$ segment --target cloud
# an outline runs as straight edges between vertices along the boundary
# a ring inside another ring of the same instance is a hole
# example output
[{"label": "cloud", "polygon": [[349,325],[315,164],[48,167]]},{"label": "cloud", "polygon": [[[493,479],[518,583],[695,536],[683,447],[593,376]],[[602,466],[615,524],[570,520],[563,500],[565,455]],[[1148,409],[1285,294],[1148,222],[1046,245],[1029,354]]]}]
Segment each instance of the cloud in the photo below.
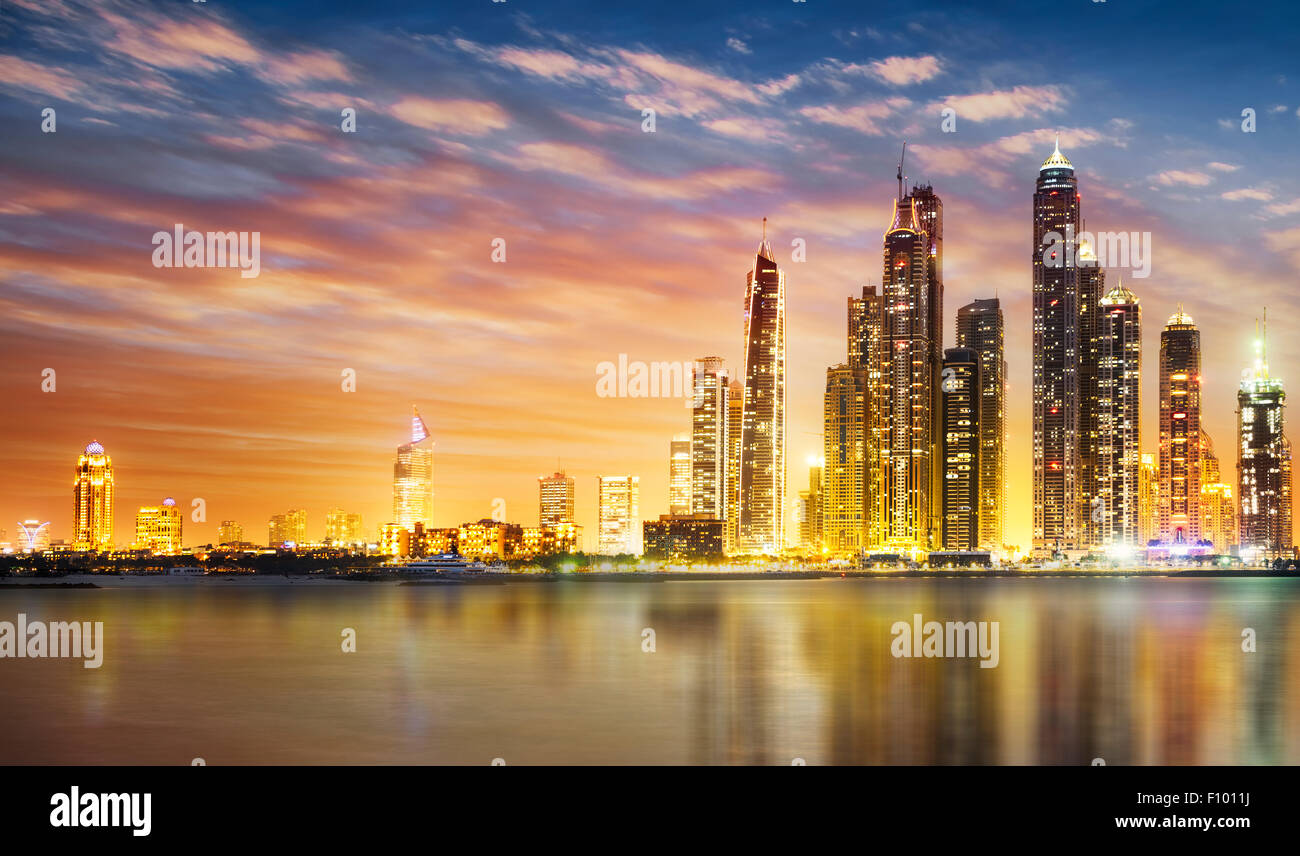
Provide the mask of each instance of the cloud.
[{"label": "cloud", "polygon": [[869,72],[883,81],[899,86],[923,82],[937,76],[941,70],[940,60],[931,55],[911,57],[896,56],[873,62],[868,65]]},{"label": "cloud", "polygon": [[752,53],[752,51],[745,42],[740,39],[735,37],[727,38],[726,46],[735,52],[748,55]]},{"label": "cloud", "polygon": [[814,122],[842,127],[873,136],[883,135],[884,131],[877,122],[889,117],[912,103],[908,98],[894,97],[882,101],[866,102],[849,107],[842,107],[832,104],[821,106],[808,106],[801,109],[799,113]]},{"label": "cloud", "polygon": [[1168,170],[1153,176],[1153,180],[1163,185],[1168,186],[1182,185],[1199,187],[1208,185],[1212,180],[1210,176],[1198,171]]},{"label": "cloud", "polygon": [[1042,86],[1017,86],[1012,89],[966,95],[954,95],[933,103],[930,108],[936,112],[945,107],[954,108],[959,118],[979,122],[995,119],[1025,118],[1062,110],[1068,105],[1067,93],[1055,85]]},{"label": "cloud", "polygon": [[1240,169],[1239,165],[1230,164],[1221,162],[1211,162],[1206,165],[1208,169],[1227,173],[1234,172]]},{"label": "cloud", "polygon": [[464,99],[433,99],[416,96],[407,96],[388,108],[391,115],[406,124],[430,130],[441,131],[459,135],[480,136],[509,126],[509,118],[502,108],[493,102]]},{"label": "cloud", "polygon": [[1241,201],[1246,200],[1263,201],[1265,202],[1274,199],[1272,192],[1262,188],[1255,188],[1251,187],[1222,193],[1221,198],[1228,201]]},{"label": "cloud", "polygon": [[317,80],[350,82],[353,78],[339,54],[331,51],[316,50],[289,54],[283,57],[271,58],[266,64],[279,83],[299,84],[309,80]]},{"label": "cloud", "polygon": [[84,89],[84,84],[72,73],[56,66],[47,66],[34,63],[15,56],[0,56],[0,84],[11,89],[23,89],[67,101],[78,101]]},{"label": "cloud", "polygon": [[141,17],[130,19],[105,11],[102,15],[115,32],[106,45],[109,49],[142,65],[166,69],[212,72],[237,65],[253,65],[263,57],[254,46],[233,30],[213,18],[195,18],[187,21]]},{"label": "cloud", "polygon": [[1296,213],[1300,213],[1300,197],[1287,202],[1279,202],[1266,206],[1264,210],[1270,215],[1275,216],[1284,216]]}]

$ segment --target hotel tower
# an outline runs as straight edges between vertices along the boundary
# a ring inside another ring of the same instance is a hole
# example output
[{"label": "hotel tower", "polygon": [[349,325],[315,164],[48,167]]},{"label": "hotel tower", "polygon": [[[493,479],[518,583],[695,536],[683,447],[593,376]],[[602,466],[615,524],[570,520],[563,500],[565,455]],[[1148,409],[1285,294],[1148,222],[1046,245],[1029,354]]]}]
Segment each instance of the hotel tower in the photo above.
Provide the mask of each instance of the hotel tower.
[{"label": "hotel tower", "polygon": [[753,554],[779,554],[785,542],[786,426],[786,385],[785,276],[775,261],[764,223],[764,234],[752,268],[747,274],[745,299],[744,392],[739,465],[739,552]]},{"label": "hotel tower", "polygon": [[1159,376],[1160,399],[1159,404],[1159,539],[1168,544],[1192,545],[1201,540],[1202,515],[1200,507],[1202,466],[1201,383],[1200,334],[1191,317],[1180,309],[1168,321],[1161,334]]},{"label": "hotel tower", "polygon": [[393,487],[393,518],[395,523],[409,531],[414,531],[416,522],[428,527],[431,523],[432,507],[433,442],[428,430],[417,409],[412,407],[411,441],[398,447],[394,468]]},{"label": "hotel tower", "polygon": [[1264,335],[1256,340],[1256,358],[1252,368],[1244,370],[1238,394],[1238,499],[1241,511],[1238,522],[1240,545],[1244,551],[1259,551],[1270,557],[1290,552],[1292,545],[1291,518],[1291,449],[1284,432],[1285,391],[1281,381],[1269,375]]},{"label": "hotel tower", "polygon": [[93,440],[79,457],[74,485],[73,549],[77,551],[111,551],[113,544],[113,522],[114,477],[112,461],[101,444]]}]

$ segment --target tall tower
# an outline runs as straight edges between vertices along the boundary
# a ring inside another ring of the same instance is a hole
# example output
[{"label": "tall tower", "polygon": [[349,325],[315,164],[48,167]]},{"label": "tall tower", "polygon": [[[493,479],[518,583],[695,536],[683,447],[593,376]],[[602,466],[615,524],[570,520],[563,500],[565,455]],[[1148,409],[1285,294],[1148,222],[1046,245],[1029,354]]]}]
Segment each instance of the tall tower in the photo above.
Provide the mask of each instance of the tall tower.
[{"label": "tall tower", "polygon": [[1140,491],[1140,433],[1141,309],[1137,297],[1120,283],[1099,301],[1098,325],[1099,361],[1098,400],[1098,474],[1092,507],[1093,532],[1098,546],[1135,546],[1139,543]]},{"label": "tall tower", "polygon": [[1238,394],[1238,500],[1241,510],[1238,524],[1240,544],[1243,550],[1262,551],[1265,556],[1277,556],[1292,549],[1290,494],[1290,445],[1284,433],[1285,392],[1281,380],[1270,377],[1267,362],[1265,337],[1262,333],[1256,340],[1256,357],[1252,368],[1244,370]]},{"label": "tall tower", "polygon": [[785,276],[775,261],[764,222],[764,235],[751,270],[746,276],[745,313],[745,379],[739,467],[739,548],[741,552],[755,554],[779,554],[785,542],[786,424],[786,401]]},{"label": "tall tower", "polygon": [[1081,426],[1087,428],[1081,401],[1080,370],[1091,354],[1090,326],[1082,312],[1091,305],[1081,293],[1081,270],[1089,271],[1089,282],[1100,281],[1098,269],[1091,266],[1079,267],[1074,246],[1069,243],[1079,232],[1081,217],[1077,179],[1071,162],[1060,152],[1059,141],[1052,155],[1041,166],[1033,199],[1032,247],[1033,297],[1033,381],[1032,410],[1033,484],[1033,547],[1036,555],[1048,556],[1057,550],[1081,548],[1086,537],[1081,510],[1092,490],[1081,472]]},{"label": "tall tower", "polygon": [[690,468],[691,488],[691,510],[695,513],[705,513],[716,519],[727,520],[728,507],[726,486],[727,458],[730,437],[729,412],[730,374],[719,357],[705,357],[695,361]]},{"label": "tall tower", "polygon": [[827,368],[824,402],[824,450],[825,460],[822,490],[822,543],[831,555],[857,554],[862,548],[864,532],[863,517],[865,506],[863,494],[864,458],[864,444],[863,440],[865,391],[862,382],[864,373],[846,364]]},{"label": "tall tower", "polygon": [[930,265],[930,241],[919,223],[912,197],[903,197],[900,180],[900,198],[896,200],[891,224],[884,236],[882,288],[884,306],[881,343],[882,360],[881,401],[876,414],[882,421],[881,447],[882,479],[884,486],[884,546],[894,551],[916,553],[930,550],[936,543],[935,453],[934,432],[936,374],[931,319],[929,275]]},{"label": "tall tower", "polygon": [[575,480],[561,470],[549,476],[539,477],[539,526],[556,526],[575,522]]},{"label": "tall tower", "polygon": [[729,555],[738,551],[739,539],[740,453],[742,433],[744,398],[744,386],[740,381],[732,379],[729,387],[727,408],[728,438],[726,462],[726,525],[724,529],[724,548]]},{"label": "tall tower", "polygon": [[981,395],[983,389],[980,354],[972,348],[953,348],[946,351],[940,382],[942,409],[941,471],[942,475],[943,547],[948,550],[972,551],[978,547],[980,534],[981,460]]},{"label": "tall tower", "polygon": [[1171,544],[1194,544],[1201,539],[1202,516],[1200,508],[1202,467],[1201,378],[1200,335],[1191,317],[1180,310],[1168,320],[1161,334],[1159,378],[1160,390],[1160,424],[1159,445],[1160,465],[1160,539]]},{"label": "tall tower", "polygon": [[1210,437],[1202,426],[1200,449],[1201,471],[1200,475],[1201,491],[1200,503],[1201,511],[1201,540],[1210,542],[1218,554],[1227,554],[1237,542],[1236,513],[1232,487],[1222,481],[1220,464]]},{"label": "tall tower", "polygon": [[670,444],[669,477],[669,510],[671,515],[683,515],[690,514],[692,510],[692,443],[689,435],[675,437]]},{"label": "tall tower", "polygon": [[[930,412],[932,421],[931,443],[931,460],[937,462],[941,453],[941,438],[937,425],[941,417],[941,391],[939,377],[945,356],[944,344],[943,287],[943,204],[930,185],[921,186],[913,185],[909,196],[917,224],[926,236],[927,298],[929,317],[931,388]],[[943,489],[943,468],[936,463],[931,465],[931,546],[937,546],[940,538],[942,509],[941,500]]]},{"label": "tall tower", "polygon": [[1159,539],[1160,479],[1156,456],[1148,453],[1140,455],[1139,472],[1139,498],[1138,509],[1139,545],[1145,548],[1151,541]]},{"label": "tall tower", "polygon": [[412,407],[411,441],[398,447],[393,473],[393,520],[401,527],[413,532],[417,522],[427,527],[431,524],[433,483],[433,443],[428,430],[417,409]]},{"label": "tall tower", "polygon": [[79,457],[74,485],[73,549],[77,551],[107,551],[113,548],[113,512],[114,478],[112,461],[101,444],[93,440]]},{"label": "tall tower", "polygon": [[861,541],[864,548],[873,549],[884,544],[885,497],[881,451],[886,445],[884,438],[887,428],[881,411],[887,390],[883,385],[883,371],[884,299],[874,286],[863,286],[861,298],[848,297],[848,366],[858,374],[858,382],[863,391],[862,426],[861,430],[863,451],[862,496],[863,503],[862,522],[864,530]]},{"label": "tall tower", "polygon": [[174,555],[180,553],[182,548],[183,517],[173,497],[166,497],[160,506],[142,507],[138,509],[136,517],[136,536],[134,548],[147,551],[154,555]]},{"label": "tall tower", "polygon": [[979,546],[989,550],[1001,548],[1004,538],[1005,471],[1005,406],[1007,375],[1004,347],[1004,322],[999,299],[976,299],[957,311],[957,347],[973,349],[979,355],[980,371],[979,414]]},{"label": "tall tower", "polygon": [[605,555],[641,554],[642,536],[639,512],[639,476],[604,476],[599,478],[598,487],[598,553]]}]

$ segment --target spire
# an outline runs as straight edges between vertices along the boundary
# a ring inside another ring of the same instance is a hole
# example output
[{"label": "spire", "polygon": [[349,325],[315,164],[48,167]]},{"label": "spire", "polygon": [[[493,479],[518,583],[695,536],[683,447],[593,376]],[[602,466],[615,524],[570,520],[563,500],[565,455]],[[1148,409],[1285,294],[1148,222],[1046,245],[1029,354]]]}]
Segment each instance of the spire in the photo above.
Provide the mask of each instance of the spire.
[{"label": "spire", "polygon": [[758,255],[774,263],[775,263],[774,254],[766,235],[767,217],[762,217],[762,239],[758,251]]},{"label": "spire", "polygon": [[1048,159],[1043,162],[1040,171],[1055,168],[1060,168],[1073,169],[1072,164],[1060,150],[1059,143],[1059,132],[1056,137],[1054,152]]},{"label": "spire", "polygon": [[902,145],[902,151],[900,157],[897,174],[898,188],[898,194],[897,198],[901,201],[904,197],[904,184],[903,165],[905,160],[906,142],[904,141]]},{"label": "spire", "polygon": [[417,407],[413,405],[412,410],[413,414],[412,419],[412,435],[411,444],[417,443],[427,438],[430,434],[425,423],[420,415]]}]

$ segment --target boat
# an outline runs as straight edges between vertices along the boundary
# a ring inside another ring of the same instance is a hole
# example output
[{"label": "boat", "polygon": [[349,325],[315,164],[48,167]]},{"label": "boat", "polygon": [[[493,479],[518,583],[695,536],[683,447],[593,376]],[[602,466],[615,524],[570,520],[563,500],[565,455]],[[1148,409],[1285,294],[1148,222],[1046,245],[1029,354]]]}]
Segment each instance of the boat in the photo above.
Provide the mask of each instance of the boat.
[{"label": "boat", "polygon": [[448,553],[436,556],[412,560],[400,566],[401,570],[417,573],[480,573],[489,570],[489,566],[479,561],[471,562],[456,554]]}]

